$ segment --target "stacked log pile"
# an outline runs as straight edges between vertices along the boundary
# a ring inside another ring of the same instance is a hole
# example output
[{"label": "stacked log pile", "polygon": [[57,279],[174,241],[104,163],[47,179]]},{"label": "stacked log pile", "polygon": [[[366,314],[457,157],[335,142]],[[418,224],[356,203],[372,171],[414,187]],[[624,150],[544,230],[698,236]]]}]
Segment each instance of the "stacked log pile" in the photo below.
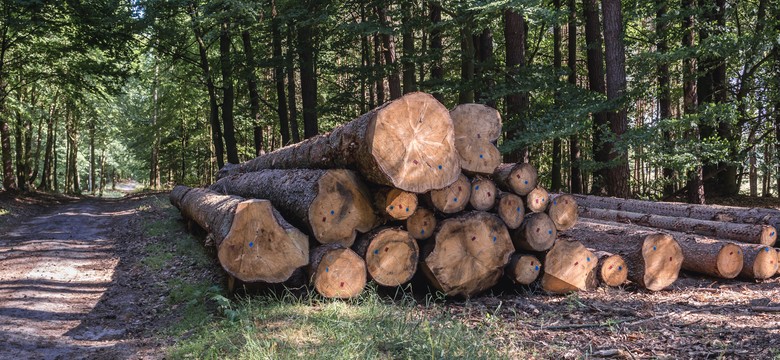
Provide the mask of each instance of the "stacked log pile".
[{"label": "stacked log pile", "polygon": [[[419,273],[434,288],[450,296],[471,297],[495,286],[503,276],[520,286],[535,283],[550,294],[594,289],[599,283],[617,287],[629,280],[651,290],[660,290],[674,281],[688,253],[704,259],[690,266],[710,275],[726,277],[742,272],[742,253],[752,265],[750,276],[778,270],[761,265],[771,256],[777,263],[777,253],[738,247],[739,258],[733,257],[734,246],[722,246],[717,252],[700,234],[681,243],[666,232],[646,231],[619,236],[603,231],[585,231],[578,223],[580,198],[567,194],[553,196],[538,184],[538,170],[528,163],[503,164],[496,145],[503,124],[497,110],[478,104],[461,104],[450,111],[428,94],[414,92],[386,104],[330,132],[220,170],[217,181],[205,190],[176,186],[169,198],[187,220],[206,230],[215,245],[221,265],[232,279],[247,283],[282,284],[304,278],[322,297],[351,298],[361,294],[368,280],[389,288],[404,285]],[[745,229],[735,224],[727,231],[735,237],[753,238],[756,228]],[[767,230],[761,229],[760,235],[766,237]]]}]

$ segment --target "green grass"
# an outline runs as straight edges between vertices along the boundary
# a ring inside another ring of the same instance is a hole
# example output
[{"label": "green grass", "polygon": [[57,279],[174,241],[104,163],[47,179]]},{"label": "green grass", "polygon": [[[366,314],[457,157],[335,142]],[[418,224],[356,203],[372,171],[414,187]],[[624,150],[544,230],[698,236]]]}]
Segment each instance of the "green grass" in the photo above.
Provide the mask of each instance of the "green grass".
[{"label": "green grass", "polygon": [[2,216],[10,214],[10,211],[6,209],[2,208],[0,208],[0,216]]},{"label": "green grass", "polygon": [[186,257],[199,265],[207,265],[211,263],[208,253],[198,239],[186,233],[178,220],[179,216],[178,211],[166,201],[155,196],[149,203],[139,206],[138,210],[143,212],[162,213],[162,216],[156,216],[158,220],[147,222],[143,229],[145,237],[153,237],[159,239],[145,246],[145,256],[142,262],[152,270],[159,270],[166,266],[170,260],[176,257]]},{"label": "green grass", "polygon": [[450,316],[439,305],[429,304],[423,309],[410,296],[398,301],[390,301],[379,296],[374,289],[368,289],[359,299],[347,301],[326,300],[311,294],[298,297],[289,294],[278,296],[271,295],[248,297],[232,302],[220,295],[211,297],[220,304],[221,316],[197,329],[191,336],[175,345],[169,352],[170,358],[227,359],[394,359],[398,358],[407,359],[476,358],[495,359],[507,356],[496,351],[496,344],[491,344],[485,328],[472,329]]}]

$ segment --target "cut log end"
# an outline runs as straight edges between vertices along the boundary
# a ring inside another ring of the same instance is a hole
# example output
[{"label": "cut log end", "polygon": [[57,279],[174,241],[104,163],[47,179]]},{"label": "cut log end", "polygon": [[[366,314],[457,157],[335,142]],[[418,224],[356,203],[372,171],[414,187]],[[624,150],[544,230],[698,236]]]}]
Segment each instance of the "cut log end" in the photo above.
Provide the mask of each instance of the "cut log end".
[{"label": "cut log end", "polygon": [[526,203],[528,209],[532,212],[542,212],[546,211],[548,206],[550,202],[550,197],[548,192],[544,188],[537,186],[527,194]]},{"label": "cut log end", "polygon": [[526,216],[521,227],[512,232],[512,239],[516,248],[531,251],[546,251],[552,247],[557,237],[557,230],[554,224],[550,218],[546,213],[533,213]]},{"label": "cut log end", "polygon": [[311,271],[311,280],[316,291],[325,298],[352,298],[357,296],[363,291],[367,280],[366,265],[363,259],[350,249],[344,248],[336,244],[329,244],[316,249],[312,252]]},{"label": "cut log end", "polygon": [[418,199],[417,194],[394,188],[380,191],[377,195],[376,200],[376,205],[378,209],[382,209],[382,212],[392,219],[399,220],[406,220],[416,211],[418,204]]},{"label": "cut log end", "polygon": [[555,226],[558,231],[564,231],[569,229],[575,225],[578,219],[578,206],[576,200],[572,195],[566,194],[552,198],[552,202],[549,206],[548,213]]},{"label": "cut log end", "polygon": [[420,240],[428,239],[432,236],[437,225],[437,220],[433,211],[425,208],[418,208],[412,216],[407,219],[406,226],[408,233],[414,238]]},{"label": "cut log end", "polygon": [[507,276],[513,283],[521,285],[528,285],[535,281],[540,276],[542,264],[535,256],[531,255],[517,253],[512,255],[509,265],[507,265],[506,274]]},{"label": "cut log end", "polygon": [[525,206],[521,197],[511,193],[502,193],[499,197],[497,212],[499,216],[504,222],[509,229],[516,229],[520,227],[525,215]]},{"label": "cut log end", "polygon": [[760,244],[770,246],[770,247],[774,246],[777,241],[777,231],[774,226],[766,225],[762,227]]},{"label": "cut log end", "polygon": [[435,237],[435,242],[429,245],[432,249],[425,258],[421,266],[433,285],[446,294],[452,296],[459,296],[470,297],[493,286],[503,273],[504,268],[514,250],[507,230],[501,220],[495,216],[484,212],[470,212],[443,221]]},{"label": "cut log end", "polygon": [[731,243],[725,243],[723,247],[718,252],[716,262],[716,272],[722,277],[726,279],[731,279],[735,277],[739,274],[743,267],[744,258],[740,247]]},{"label": "cut log end", "polygon": [[545,257],[543,274],[541,284],[544,290],[551,293],[565,293],[573,291],[580,291],[591,290],[596,287],[597,283],[595,276],[594,270],[597,265],[598,261],[595,254],[589,250],[579,241],[573,240],[561,239],[555,243]]},{"label": "cut log end", "polygon": [[745,257],[744,259],[745,263],[743,268],[739,275],[741,278],[756,279],[766,279],[775,275],[778,271],[778,253],[768,246],[758,245],[741,245]]},{"label": "cut log end", "polygon": [[219,246],[218,257],[220,262],[227,273],[244,282],[280,283],[288,280],[295,270],[308,264],[309,258],[309,244],[308,237],[296,228],[288,225],[274,210],[270,202],[266,200],[246,200],[237,205],[234,218],[229,232]]},{"label": "cut log end", "polygon": [[616,287],[622,285],[626,282],[628,275],[628,270],[627,265],[622,256],[615,254],[609,254],[611,255],[604,256],[599,259],[599,265],[598,276],[600,281],[606,285],[612,287]]},{"label": "cut log end", "polygon": [[462,104],[455,107],[450,113],[453,122],[455,139],[455,146],[458,152],[462,169],[466,172],[491,175],[501,163],[501,155],[494,143],[499,137],[501,130],[501,117],[497,110],[481,104]]},{"label": "cut log end", "polygon": [[465,209],[469,202],[471,195],[471,184],[466,176],[460,174],[455,182],[441,189],[431,191],[430,194],[431,201],[434,207],[439,211],[446,214],[451,214],[459,212]]},{"label": "cut log end", "polygon": [[642,245],[641,253],[644,263],[644,274],[642,274],[642,285],[647,289],[653,291],[658,291],[667,287],[677,280],[683,261],[683,256],[681,248],[671,235],[660,233],[648,235]]},{"label": "cut log end", "polygon": [[494,182],[488,179],[479,176],[474,178],[471,184],[471,195],[469,198],[469,203],[475,210],[484,211],[490,210],[494,207],[496,199],[496,195],[497,190]]},{"label": "cut log end", "polygon": [[388,228],[373,234],[366,250],[365,257],[366,265],[369,274],[374,281],[380,285],[385,286],[399,286],[409,281],[416,272],[419,254],[419,249],[416,242],[406,231],[398,229]]},{"label": "cut log end", "polygon": [[308,211],[308,215],[314,236],[323,244],[338,243],[347,247],[352,245],[358,232],[366,232],[372,229],[377,223],[377,218],[374,212],[372,204],[364,186],[354,173],[346,170],[330,170],[318,180],[318,195],[313,201]]},{"label": "cut log end", "polygon": [[369,128],[370,152],[379,167],[395,188],[417,193],[423,193],[433,189],[440,189],[452,183],[460,172],[460,161],[455,149],[453,125],[448,110],[431,95],[423,93],[410,93],[390,103],[379,110]]},{"label": "cut log end", "polygon": [[519,163],[517,164],[501,164],[494,174],[497,180],[501,181],[510,190],[521,196],[526,196],[537,186],[538,178],[538,174],[535,167],[527,163]]}]

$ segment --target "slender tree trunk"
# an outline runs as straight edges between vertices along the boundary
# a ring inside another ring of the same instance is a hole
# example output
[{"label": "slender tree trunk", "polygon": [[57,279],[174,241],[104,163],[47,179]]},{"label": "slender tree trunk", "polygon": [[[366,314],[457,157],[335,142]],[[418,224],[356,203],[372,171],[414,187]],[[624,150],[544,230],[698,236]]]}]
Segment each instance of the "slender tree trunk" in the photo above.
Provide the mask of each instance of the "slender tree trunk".
[{"label": "slender tree trunk", "polygon": [[[717,167],[725,169],[717,175],[717,181],[718,187],[722,195],[727,196],[732,196],[738,194],[739,190],[739,185],[737,181],[737,165],[729,162],[720,162]],[[714,101],[719,104],[723,104],[728,102],[728,81],[725,56],[718,57],[717,64],[713,73],[713,81]],[[723,139],[727,140],[729,144],[729,159],[734,161],[738,160],[739,154],[739,144],[741,132],[736,130],[729,120],[720,118],[717,131],[719,136]],[[725,15],[726,9],[726,0],[715,0],[716,10],[716,22],[718,35],[722,34],[726,27]]]},{"label": "slender tree trunk", "polygon": [[105,143],[101,150],[100,163],[100,177],[99,192],[99,196],[101,197],[103,196],[103,192],[105,185],[106,174],[105,173]]},{"label": "slender tree trunk", "polygon": [[[585,22],[585,30],[587,49],[587,62],[589,89],[594,92],[606,95],[606,87],[604,80],[601,29],[599,17],[597,0],[583,0],[583,7]],[[605,182],[609,176],[609,171],[606,167],[612,152],[612,146],[609,142],[609,123],[606,112],[593,113],[593,146],[594,160],[599,163],[601,168],[595,172],[591,192],[597,194],[602,192],[605,187]]]},{"label": "slender tree trunk", "polygon": [[[361,41],[362,71],[366,74],[373,74],[372,55],[371,57],[372,52],[366,32],[361,35]],[[365,95],[369,96],[367,101],[368,109],[364,107],[360,110],[362,114],[376,107],[374,95],[374,86],[369,84],[368,81],[372,76],[361,76],[361,86],[364,99],[362,103],[365,103]],[[360,14],[361,18],[361,23],[366,23],[366,16],[365,3],[361,2]],[[406,81],[403,85],[406,86]],[[366,95],[366,88],[368,93]]]},{"label": "slender tree trunk", "polygon": [[203,31],[198,22],[197,6],[194,2],[190,2],[190,16],[194,34],[198,46],[200,66],[207,89],[209,97],[209,106],[210,110],[209,117],[209,122],[211,129],[211,136],[218,168],[224,167],[224,145],[222,139],[222,133],[219,118],[219,107],[217,101],[216,88],[214,84],[209,63],[206,44],[203,37]]},{"label": "slender tree trunk", "polygon": [[[696,114],[698,106],[697,81],[697,69],[696,58],[689,56],[683,59],[683,113],[686,115],[692,115]],[[688,175],[688,202],[695,204],[705,204],[705,191],[703,181],[703,168],[700,162]],[[682,47],[693,51],[694,43],[694,16],[692,12],[683,17],[682,30],[683,30],[682,43]],[[681,8],[691,11],[695,10],[694,0],[681,0]],[[687,137],[698,145],[700,136],[698,128],[690,131]],[[698,163],[702,160],[697,159]]]},{"label": "slender tree trunk", "polygon": [[374,34],[373,38],[374,70],[374,74],[376,98],[377,103],[375,104],[378,106],[382,105],[385,101],[384,82],[384,73],[382,61],[380,40],[378,35]]},{"label": "slender tree trunk", "polygon": [[51,188],[52,162],[54,147],[54,134],[56,126],[55,118],[57,101],[57,96],[55,96],[49,112],[49,116],[47,120],[46,145],[45,145],[43,169],[39,187],[43,190],[54,190]]},{"label": "slender tree trunk", "polygon": [[[609,101],[623,103],[627,85],[625,63],[625,49],[623,41],[623,28],[621,0],[602,0],[602,6],[604,21],[604,31],[606,62],[607,96]],[[618,153],[614,144],[610,144],[609,162],[614,162],[617,158],[617,164],[609,167],[605,173],[608,196],[627,197],[631,194],[628,182],[629,176],[628,152]],[[608,114],[611,132],[616,136],[616,141],[620,141],[628,126],[626,105],[621,104],[618,109]]]},{"label": "slender tree trunk", "polygon": [[287,80],[288,98],[290,115],[289,119],[292,142],[297,143],[301,141],[297,117],[297,101],[295,75],[295,47],[293,33],[294,29],[294,25],[292,22],[288,22],[287,37],[287,50],[286,54],[287,68]]},{"label": "slender tree trunk", "polygon": [[[492,89],[496,85],[493,77],[494,65],[493,37],[491,29],[488,27],[483,30],[479,36],[478,51],[477,51],[479,67],[481,88],[483,84],[485,89]],[[493,108],[497,108],[496,100],[492,98],[488,98],[482,93],[477,97],[477,101],[485,104]]]},{"label": "slender tree trunk", "polygon": [[[284,80],[285,75],[284,71],[282,53],[282,43],[280,25],[280,21],[276,12],[275,2],[272,2],[272,14],[273,18],[271,21],[272,43],[273,51],[274,75],[277,97],[277,110],[279,118],[280,130],[282,138],[282,142],[284,146],[288,145],[290,141],[289,121],[288,117],[287,102],[285,91]],[[260,154],[258,148],[258,156]]]},{"label": "slender tree trunk", "polygon": [[233,110],[235,98],[234,94],[233,73],[231,58],[231,31],[229,22],[223,22],[220,28],[219,47],[221,70],[223,83],[222,114],[222,120],[224,128],[224,137],[228,163],[237,164],[241,161],[238,159],[237,145],[235,137],[234,116]]},{"label": "slender tree trunk", "polygon": [[390,100],[396,99],[402,96],[401,81],[398,69],[396,65],[396,60],[395,41],[392,35],[392,29],[389,25],[389,23],[385,8],[379,5],[376,9],[378,18],[381,26],[385,28],[381,35],[385,63],[390,70],[388,77],[389,90],[390,94]]},{"label": "slender tree trunk", "polygon": [[430,46],[431,66],[430,71],[431,85],[433,88],[432,94],[438,101],[443,102],[443,96],[439,89],[444,80],[443,58],[442,37],[442,32],[441,27],[442,21],[441,14],[442,10],[441,5],[435,2],[429,2],[429,14],[431,26],[430,35]]},{"label": "slender tree trunk", "polygon": [[[14,111],[16,117],[16,121],[14,135],[16,172],[17,184],[19,190],[24,191],[28,190],[27,187],[26,170],[24,158],[25,158],[24,140],[23,127],[24,129],[22,114],[18,111]],[[23,99],[21,98],[17,100],[22,103]]]},{"label": "slender tree trunk", "polygon": [[461,26],[460,32],[461,38],[461,50],[460,54],[461,58],[461,81],[459,95],[459,104],[472,103],[475,101],[474,85],[475,67],[475,45],[473,40],[472,31],[473,27],[471,15],[469,13],[461,15],[467,18]]},{"label": "slender tree trunk", "polygon": [[[525,20],[522,14],[507,8],[504,12],[504,33],[506,41],[506,78],[507,84],[511,87],[516,87],[516,77],[526,65],[525,53],[526,43],[526,37]],[[528,97],[527,93],[521,92],[514,92],[506,96],[506,113],[507,121],[513,129],[505,134],[505,141],[510,141],[523,132],[525,128],[525,119],[528,108]],[[504,162],[529,162],[529,152],[527,146],[505,154]]]},{"label": "slender tree trunk", "polygon": [[[243,47],[246,58],[247,72],[247,85],[249,93],[250,109],[250,117],[253,122],[253,144],[255,151],[255,155],[261,155],[263,151],[263,131],[260,122],[260,110],[259,95],[257,87],[257,79],[255,73],[256,63],[255,65],[254,53],[249,30],[243,30],[241,34]],[[281,56],[281,35],[278,28],[278,21],[275,17],[272,21],[272,33],[274,50],[274,55],[276,63],[275,74],[275,80],[277,84],[277,95],[279,95],[279,81],[281,81],[281,99],[279,102],[280,122],[287,122],[287,112],[284,94],[284,73]],[[277,40],[278,42],[278,56],[277,53]],[[274,34],[273,30],[277,30]]]},{"label": "slender tree trunk", "polygon": [[318,134],[317,103],[317,95],[316,60],[314,45],[315,32],[312,24],[305,24],[298,27],[298,51],[300,67],[301,87],[304,127],[304,137],[308,139]]},{"label": "slender tree trunk", "polygon": [[414,29],[411,24],[412,20],[412,10],[415,5],[413,1],[404,1],[402,8],[402,40],[403,56],[401,60],[403,71],[403,94],[416,91],[415,74],[415,60],[414,62],[415,50]]},{"label": "slender tree trunk", "polygon": [[[156,55],[155,60],[154,75],[152,95],[152,121],[151,121],[153,137],[150,166],[150,176],[149,183],[151,188],[157,190],[160,186],[160,170],[159,161],[160,133],[158,126],[159,116],[159,59]],[[94,144],[91,143],[92,154],[94,155]]]},{"label": "slender tree trunk", "polygon": [[[660,119],[670,119],[672,116],[672,110],[671,93],[669,64],[665,61],[661,61],[657,67],[657,75],[659,91],[659,113]],[[668,50],[667,38],[669,26],[668,22],[665,18],[667,15],[667,0],[656,0],[656,5],[657,9],[656,16],[656,31],[658,39],[656,46],[658,54],[663,57]],[[672,168],[665,166],[662,171],[664,179],[663,196],[669,196],[674,193],[675,174]],[[664,130],[662,134],[665,144],[671,144],[672,138],[672,134],[670,130]]]},{"label": "slender tree trunk", "polygon": [[[780,157],[780,83],[774,82],[775,87],[774,98],[774,109],[773,113],[774,117],[775,143],[775,156],[776,158]],[[774,74],[780,74],[780,44],[775,43],[773,47],[772,52],[774,63]],[[776,183],[776,188],[778,192],[778,197],[780,197],[780,167],[776,159],[775,165]],[[775,29],[776,33],[780,33],[780,20],[775,23]]]},{"label": "slender tree trunk", "polygon": [[[554,192],[560,191],[562,185],[561,162],[561,139],[557,137],[553,139],[552,154],[551,179],[551,185],[550,190]],[[562,37],[560,24],[556,21],[553,28],[553,66],[557,72],[562,66],[562,53],[561,49]],[[561,0],[555,0],[553,1],[556,12],[561,11]],[[556,105],[561,106],[560,94],[556,93],[555,97]]]},{"label": "slender tree trunk", "polygon": [[[569,13],[568,20],[568,56],[567,63],[569,68],[568,81],[573,87],[577,87],[577,31],[576,0],[568,0]],[[580,168],[580,162],[581,152],[579,144],[579,138],[578,134],[572,134],[569,138],[570,172],[570,192],[575,193],[583,193],[583,183],[582,174]]]}]

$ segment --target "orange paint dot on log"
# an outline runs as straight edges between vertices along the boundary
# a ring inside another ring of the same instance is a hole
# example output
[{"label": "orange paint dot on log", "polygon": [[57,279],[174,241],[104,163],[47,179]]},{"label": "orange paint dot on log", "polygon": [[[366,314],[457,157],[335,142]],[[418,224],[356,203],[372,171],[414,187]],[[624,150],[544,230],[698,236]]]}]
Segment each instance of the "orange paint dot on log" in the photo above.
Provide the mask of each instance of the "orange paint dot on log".
[{"label": "orange paint dot on log", "polygon": [[460,186],[458,186],[458,190],[459,192],[462,191],[462,187]]},{"label": "orange paint dot on log", "polygon": [[413,160],[413,162],[415,165],[419,164],[417,160]]},{"label": "orange paint dot on log", "polygon": [[729,253],[729,255],[733,255],[733,251]]},{"label": "orange paint dot on log", "polygon": [[565,200],[564,202],[567,206],[569,202],[568,201],[568,200]]}]

